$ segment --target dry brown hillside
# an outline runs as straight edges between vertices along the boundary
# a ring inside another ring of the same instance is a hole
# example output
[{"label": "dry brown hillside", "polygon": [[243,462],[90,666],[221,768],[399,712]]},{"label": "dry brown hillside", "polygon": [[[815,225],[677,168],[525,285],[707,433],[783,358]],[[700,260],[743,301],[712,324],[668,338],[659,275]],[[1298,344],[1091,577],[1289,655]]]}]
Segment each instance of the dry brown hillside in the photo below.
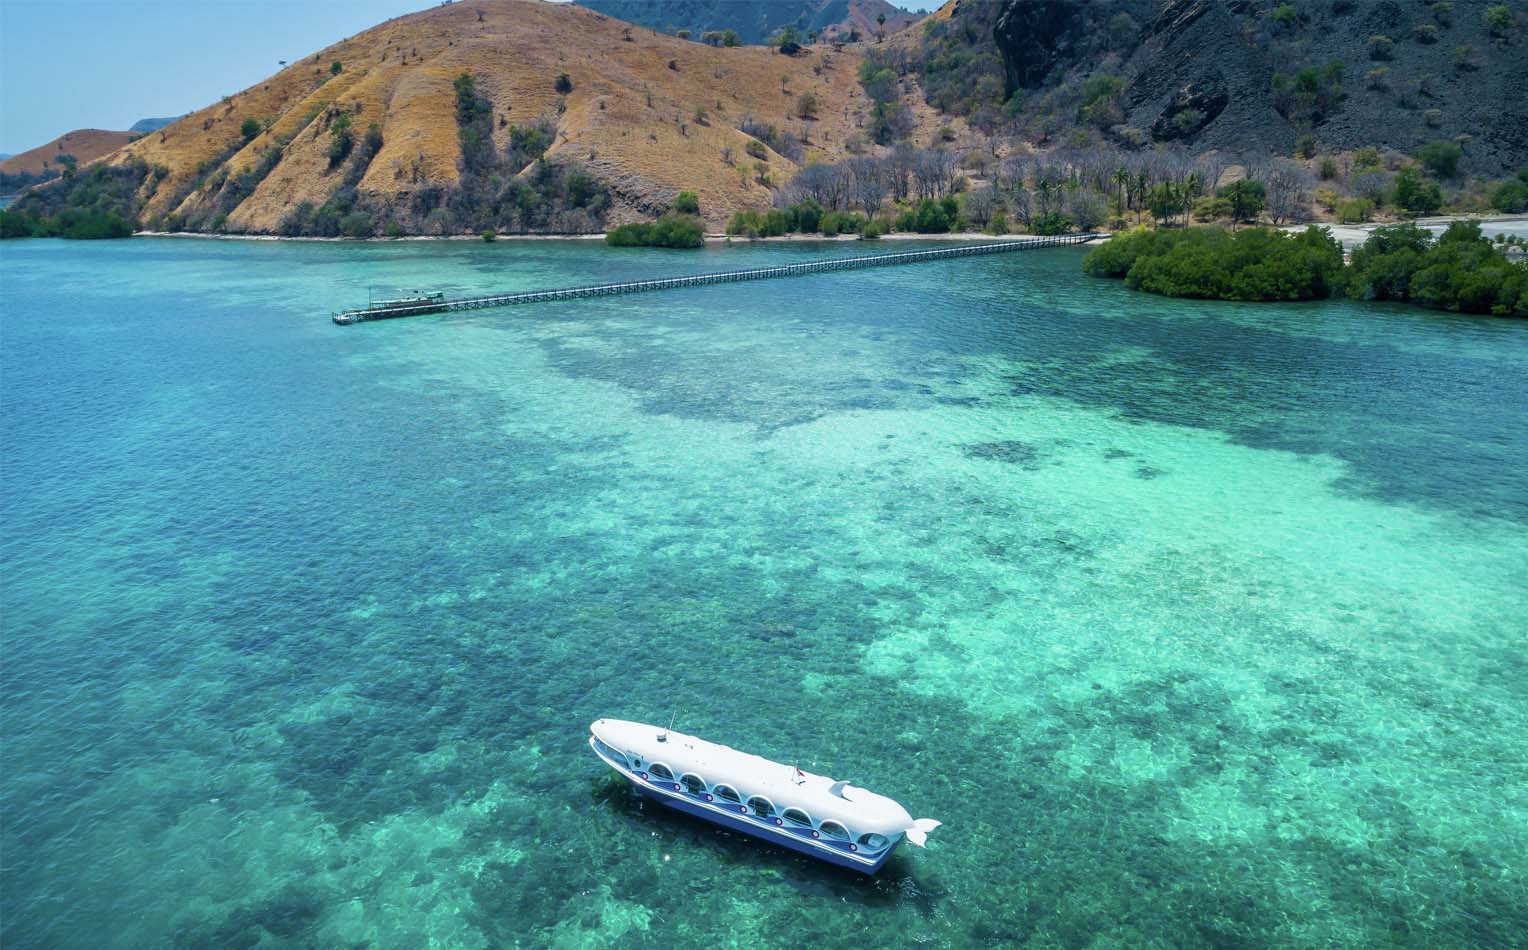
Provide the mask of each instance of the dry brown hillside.
[{"label": "dry brown hillside", "polygon": [[17,155],[0,163],[0,173],[9,175],[28,174],[39,174],[49,169],[58,170],[57,158],[61,155],[73,155],[81,166],[114,152],[132,139],[132,133],[94,129],[81,129],[69,132],[46,144]]},{"label": "dry brown hillside", "polygon": [[[609,184],[615,198],[609,223],[653,216],[681,190],[696,190],[709,225],[718,228],[735,209],[767,205],[771,196],[747,150],[753,140],[736,127],[747,116],[795,134],[806,142],[803,158],[842,159],[869,106],[855,77],[862,58],[855,47],[814,47],[793,58],[764,47],[719,48],[637,29],[581,7],[530,0],[469,0],[394,19],[304,58],[263,82],[141,138],[112,157],[119,166],[138,158],[166,170],[163,180],[144,184],[142,220],[191,214],[213,202],[220,161],[232,176],[253,167],[272,146],[281,145],[280,160],[227,215],[228,230],[270,233],[299,202],[322,204],[340,185],[343,175],[325,156],[330,121],[341,111],[349,113],[357,131],[378,123],[384,142],[358,183],[360,194],[401,208],[419,188],[457,183],[461,162],[452,79],[466,72],[476,78],[478,94],[492,101],[494,146],[503,152],[511,128],[545,117],[556,125],[548,159],[578,163]],[[766,152],[769,181],[778,187],[793,174],[799,164],[771,151]],[[940,123],[910,85],[907,95],[926,141]],[[269,126],[245,144],[239,128],[249,118]],[[801,94],[813,93],[819,104],[815,116],[798,115]],[[562,72],[572,81],[572,91],[561,96],[553,86]]]}]

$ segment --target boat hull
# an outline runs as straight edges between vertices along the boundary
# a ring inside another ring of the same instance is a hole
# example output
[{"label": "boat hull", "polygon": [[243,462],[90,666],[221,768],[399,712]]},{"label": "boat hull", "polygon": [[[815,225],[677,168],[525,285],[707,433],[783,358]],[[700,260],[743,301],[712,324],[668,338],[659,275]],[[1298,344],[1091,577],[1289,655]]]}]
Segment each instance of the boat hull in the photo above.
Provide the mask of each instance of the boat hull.
[{"label": "boat hull", "polygon": [[674,782],[660,780],[643,771],[634,772],[608,759],[596,747],[595,752],[610,767],[633,785],[640,794],[673,809],[731,830],[738,831],[834,865],[867,874],[876,874],[896,850],[896,844],[875,855],[865,855],[851,842],[838,842],[811,836],[809,831],[798,832],[743,812],[743,806],[715,800],[707,801],[705,795],[693,795]]}]

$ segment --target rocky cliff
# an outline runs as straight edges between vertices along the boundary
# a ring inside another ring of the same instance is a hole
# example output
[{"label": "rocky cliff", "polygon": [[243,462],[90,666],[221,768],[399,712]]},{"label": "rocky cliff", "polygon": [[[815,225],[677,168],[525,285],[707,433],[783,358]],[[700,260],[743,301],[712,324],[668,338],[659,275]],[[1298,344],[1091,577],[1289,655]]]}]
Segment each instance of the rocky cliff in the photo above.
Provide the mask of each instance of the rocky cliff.
[{"label": "rocky cliff", "polygon": [[1454,139],[1464,142],[1471,167],[1490,174],[1528,162],[1528,97],[1522,93],[1528,58],[1522,27],[1492,30],[1483,14],[1490,4],[1476,0],[1314,0],[1283,4],[1268,0],[991,0],[997,4],[993,41],[1003,58],[1009,89],[1040,93],[1103,72],[1123,79],[1122,118],[1111,131],[1122,145],[1177,142],[1190,148],[1289,154],[1301,134],[1312,133],[1323,148],[1340,150],[1371,146],[1409,152],[1427,140]]}]

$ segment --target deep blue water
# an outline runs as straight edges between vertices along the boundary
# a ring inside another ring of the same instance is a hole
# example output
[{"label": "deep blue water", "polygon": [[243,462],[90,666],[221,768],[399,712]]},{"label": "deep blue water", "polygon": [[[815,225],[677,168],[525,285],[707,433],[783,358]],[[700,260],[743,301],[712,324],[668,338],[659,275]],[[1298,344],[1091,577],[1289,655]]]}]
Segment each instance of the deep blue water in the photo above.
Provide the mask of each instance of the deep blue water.
[{"label": "deep blue water", "polygon": [[[801,946],[1368,945],[1514,946],[1528,927],[1528,641],[1528,325],[1349,302],[1254,306],[1167,301],[1080,276],[1080,251],[1063,250],[338,328],[327,315],[376,291],[526,289],[861,252],[858,247],[773,244],[689,253],[610,250],[589,242],[333,244],[139,239],[0,244],[0,568],[0,765],[0,941],[6,946]],[[583,742],[589,720],[605,715],[659,722],[678,709],[678,728],[867,785],[946,825],[869,881],[645,807],[604,773]]]}]

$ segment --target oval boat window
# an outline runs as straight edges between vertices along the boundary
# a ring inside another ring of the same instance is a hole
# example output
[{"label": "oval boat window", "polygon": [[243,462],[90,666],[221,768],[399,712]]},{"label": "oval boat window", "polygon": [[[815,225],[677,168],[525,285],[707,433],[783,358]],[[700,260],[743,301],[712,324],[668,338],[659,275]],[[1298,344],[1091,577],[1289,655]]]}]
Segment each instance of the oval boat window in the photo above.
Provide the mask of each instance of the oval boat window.
[{"label": "oval boat window", "polygon": [[782,814],[783,819],[794,826],[803,827],[811,827],[811,819],[805,812],[797,808],[786,808]]},{"label": "oval boat window", "polygon": [[884,835],[877,833],[867,833],[859,837],[859,844],[863,847],[869,850],[881,850],[889,843],[889,839]]},{"label": "oval boat window", "polygon": [[713,793],[717,798],[732,802],[739,802],[740,798],[737,792],[729,786],[723,784],[719,784],[713,789]]},{"label": "oval boat window", "polygon": [[748,800],[748,805],[753,814],[762,818],[768,818],[774,816],[774,806],[768,799],[762,796],[754,796]]},{"label": "oval boat window", "polygon": [[702,794],[705,790],[705,782],[701,777],[693,773],[686,773],[681,776],[680,781],[689,793],[695,795]]},{"label": "oval boat window", "polygon": [[848,840],[850,836],[847,830],[841,824],[831,821],[824,821],[820,827],[820,831],[824,836],[838,840]]},{"label": "oval boat window", "polygon": [[667,780],[673,779],[673,772],[664,764],[654,762],[650,767],[650,772],[656,777]]}]

